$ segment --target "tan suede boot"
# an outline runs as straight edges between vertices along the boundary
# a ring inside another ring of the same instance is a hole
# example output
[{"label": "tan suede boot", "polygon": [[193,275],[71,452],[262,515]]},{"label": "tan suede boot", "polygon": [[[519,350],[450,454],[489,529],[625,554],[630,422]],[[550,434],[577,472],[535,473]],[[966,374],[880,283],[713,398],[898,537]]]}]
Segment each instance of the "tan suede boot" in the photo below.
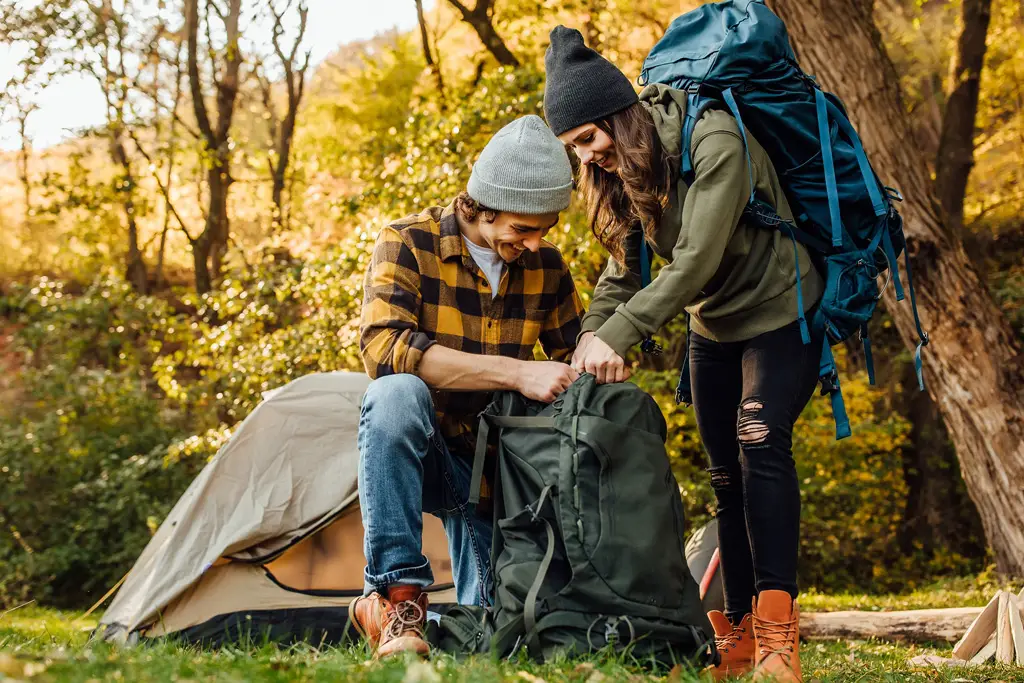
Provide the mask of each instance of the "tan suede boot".
[{"label": "tan suede boot", "polygon": [[801,683],[802,679],[799,655],[799,610],[796,603],[786,591],[768,590],[760,593],[753,601],[753,628],[756,646],[755,669],[752,677],[754,681],[775,681],[779,683]]},{"label": "tan suede boot", "polygon": [[752,627],[752,615],[748,613],[735,628],[722,612],[714,610],[707,615],[714,629],[716,644],[721,660],[718,666],[707,668],[714,680],[719,681],[744,675],[753,668],[755,655],[755,645]]},{"label": "tan suede boot", "polygon": [[350,617],[357,630],[374,648],[375,656],[379,658],[412,651],[418,655],[428,655],[430,648],[424,637],[428,598],[419,586],[397,584],[389,587],[387,600],[377,593],[357,598],[350,604]]}]

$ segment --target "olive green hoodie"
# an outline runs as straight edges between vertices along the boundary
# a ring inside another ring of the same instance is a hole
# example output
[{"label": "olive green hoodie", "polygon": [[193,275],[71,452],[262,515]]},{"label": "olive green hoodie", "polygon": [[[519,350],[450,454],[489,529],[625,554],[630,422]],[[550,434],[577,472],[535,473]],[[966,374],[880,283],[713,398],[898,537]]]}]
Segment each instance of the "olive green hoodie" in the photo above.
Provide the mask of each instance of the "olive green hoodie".
[{"label": "olive green hoodie", "polygon": [[[594,291],[593,300],[583,322],[583,332],[593,331],[620,355],[685,310],[690,313],[693,332],[719,342],[743,341],[784,326],[797,320],[796,260],[793,242],[779,231],[748,225],[741,215],[750,195],[748,168],[743,143],[735,119],[725,111],[709,110],[695,125],[691,145],[695,175],[692,187],[679,180],[649,247],[668,262],[645,289],[628,269],[611,258]],[[648,85],[639,96],[653,116],[660,141],[666,154],[679,155],[686,102],[686,93],[661,85]],[[754,184],[758,197],[775,207],[781,218],[792,220],[791,211],[775,171],[762,147],[748,134]],[[804,247],[797,245],[805,309],[810,309],[820,298],[824,284]],[[627,241],[626,264],[639,264],[637,242]]]}]

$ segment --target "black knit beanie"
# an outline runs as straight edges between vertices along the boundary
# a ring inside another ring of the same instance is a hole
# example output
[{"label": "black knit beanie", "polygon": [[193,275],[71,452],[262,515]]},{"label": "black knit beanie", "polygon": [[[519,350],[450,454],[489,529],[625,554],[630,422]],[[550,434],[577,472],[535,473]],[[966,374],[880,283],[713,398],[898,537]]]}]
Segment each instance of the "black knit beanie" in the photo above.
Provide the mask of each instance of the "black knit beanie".
[{"label": "black knit beanie", "polygon": [[580,31],[559,25],[550,32],[550,43],[545,56],[546,79],[544,97],[545,118],[556,136],[583,124],[601,119],[626,108],[639,101],[637,95],[628,79],[618,68],[595,51],[587,47]]}]

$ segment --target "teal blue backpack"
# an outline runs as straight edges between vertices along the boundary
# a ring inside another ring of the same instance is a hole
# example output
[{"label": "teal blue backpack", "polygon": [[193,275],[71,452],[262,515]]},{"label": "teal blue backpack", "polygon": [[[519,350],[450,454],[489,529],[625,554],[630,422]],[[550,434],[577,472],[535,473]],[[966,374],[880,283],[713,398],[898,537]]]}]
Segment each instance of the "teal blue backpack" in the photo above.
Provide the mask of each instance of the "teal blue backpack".
[{"label": "teal blue backpack", "polygon": [[[688,92],[681,164],[682,179],[689,183],[693,177],[690,143],[696,121],[711,107],[726,109],[736,118],[746,146],[746,131],[753,134],[773,163],[795,217],[795,223],[782,220],[772,207],[752,193],[745,214],[748,220],[769,229],[777,229],[806,246],[826,283],[821,303],[810,321],[805,320],[803,301],[797,302],[803,343],[810,343],[812,329],[823,339],[820,368],[822,394],[830,393],[838,440],[851,435],[831,346],[861,334],[870,381],[874,385],[874,371],[867,325],[881,296],[876,278],[885,273],[894,286],[897,300],[905,299],[896,259],[906,246],[901,218],[892,201],[903,201],[898,191],[880,183],[839,98],[821,89],[798,65],[783,22],[760,0],[727,0],[708,4],[676,18],[643,63],[640,84],[661,83]],[[921,351],[929,340],[919,320],[908,258],[906,262],[907,284],[919,339],[914,359],[919,385],[923,391]],[[688,359],[684,359],[676,401],[691,403]],[[650,282],[650,260],[641,234],[641,279],[644,286]],[[801,288],[797,262],[797,291]],[[655,346],[646,339],[645,351]]]}]

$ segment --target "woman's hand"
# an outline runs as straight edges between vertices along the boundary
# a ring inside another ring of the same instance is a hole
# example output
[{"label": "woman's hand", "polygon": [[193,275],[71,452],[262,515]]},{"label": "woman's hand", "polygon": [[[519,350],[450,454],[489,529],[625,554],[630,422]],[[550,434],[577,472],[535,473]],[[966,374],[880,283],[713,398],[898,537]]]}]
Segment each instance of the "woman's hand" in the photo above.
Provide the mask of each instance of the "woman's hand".
[{"label": "woman's hand", "polygon": [[631,374],[624,361],[614,350],[594,334],[590,332],[583,335],[572,358],[571,366],[580,372],[587,372],[594,375],[599,384],[627,381]]}]

